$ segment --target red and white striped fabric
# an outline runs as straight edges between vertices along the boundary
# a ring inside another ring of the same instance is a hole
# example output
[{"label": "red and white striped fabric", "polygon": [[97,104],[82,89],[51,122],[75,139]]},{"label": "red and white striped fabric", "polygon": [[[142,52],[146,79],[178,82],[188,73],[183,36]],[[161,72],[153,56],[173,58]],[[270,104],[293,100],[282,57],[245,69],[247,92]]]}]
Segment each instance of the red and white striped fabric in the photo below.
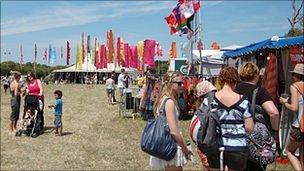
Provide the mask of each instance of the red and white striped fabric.
[{"label": "red and white striped fabric", "polygon": [[200,127],[200,123],[201,125],[199,118],[195,115],[194,115],[191,121],[189,130],[190,132],[190,137],[193,141],[194,142],[197,144],[197,137],[198,131]]}]

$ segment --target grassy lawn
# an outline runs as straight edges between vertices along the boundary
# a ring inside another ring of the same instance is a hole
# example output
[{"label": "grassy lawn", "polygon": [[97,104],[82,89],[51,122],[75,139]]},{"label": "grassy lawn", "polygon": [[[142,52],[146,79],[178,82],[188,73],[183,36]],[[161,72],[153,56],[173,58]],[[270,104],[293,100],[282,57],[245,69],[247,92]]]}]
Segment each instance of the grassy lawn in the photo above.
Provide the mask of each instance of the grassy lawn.
[{"label": "grassy lawn", "polygon": [[[44,112],[46,130],[45,133],[36,138],[24,137],[16,137],[8,133],[7,128],[10,112],[10,94],[4,94],[1,86],[1,170],[54,170],[79,169],[91,170],[95,169],[104,170],[149,170],[149,156],[145,153],[141,151],[139,144],[140,137],[145,123],[140,117],[134,119],[119,116],[117,105],[108,105],[104,86],[99,85],[95,88],[89,88],[84,85],[44,85],[45,105],[54,104],[54,99],[53,94],[54,90],[59,89],[63,91],[63,96],[64,106],[62,119],[64,136],[58,137],[53,134],[53,118],[52,111],[46,108]],[[189,164],[184,168],[187,170],[200,170],[201,166],[197,156],[195,147],[193,147],[195,155],[195,164]],[[187,121],[181,121],[181,127],[185,137],[189,139],[188,132],[189,120]],[[277,166],[277,169],[290,169],[290,166]],[[273,170],[274,166],[270,166],[268,170]],[[21,107],[21,113],[23,110],[23,103]]]}]

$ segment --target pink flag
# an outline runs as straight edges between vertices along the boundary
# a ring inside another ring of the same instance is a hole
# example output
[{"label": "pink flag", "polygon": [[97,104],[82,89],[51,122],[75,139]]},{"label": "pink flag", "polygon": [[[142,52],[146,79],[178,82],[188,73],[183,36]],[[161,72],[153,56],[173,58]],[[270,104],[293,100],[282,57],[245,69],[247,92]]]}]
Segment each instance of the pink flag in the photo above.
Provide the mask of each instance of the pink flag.
[{"label": "pink flag", "polygon": [[133,68],[137,68],[138,66],[138,59],[137,50],[137,46],[136,45],[134,46],[130,46],[130,50],[131,62],[131,67]]},{"label": "pink flag", "polygon": [[145,40],[144,43],[144,47],[143,60],[144,64],[146,64],[150,67],[154,68],[155,66],[154,55],[155,57],[155,51],[156,41],[154,40]]},{"label": "pink flag", "polygon": [[124,43],[124,55],[125,59],[124,60],[124,67],[130,68],[128,67],[130,67],[129,58],[129,47],[128,43]]},{"label": "pink flag", "polygon": [[67,43],[67,48],[66,61],[66,65],[69,65],[70,63],[70,52],[71,48],[70,50],[70,44],[68,40]]},{"label": "pink flag", "polygon": [[100,59],[99,68],[107,68],[107,53],[106,55],[107,51],[106,46],[105,45],[101,45],[100,48],[99,53],[100,51]]}]

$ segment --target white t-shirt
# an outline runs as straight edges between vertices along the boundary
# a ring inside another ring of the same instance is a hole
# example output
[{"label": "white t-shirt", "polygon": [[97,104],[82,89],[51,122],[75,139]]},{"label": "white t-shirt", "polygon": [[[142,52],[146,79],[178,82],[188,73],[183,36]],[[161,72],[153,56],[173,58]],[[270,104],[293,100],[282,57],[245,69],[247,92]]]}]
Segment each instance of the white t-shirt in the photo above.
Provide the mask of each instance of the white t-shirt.
[{"label": "white t-shirt", "polygon": [[124,80],[124,75],[122,72],[120,75],[119,73],[118,80],[118,88],[125,88],[125,82],[124,84],[125,78]]},{"label": "white t-shirt", "polygon": [[112,78],[108,78],[106,81],[106,85],[105,83],[106,87],[106,89],[110,89],[114,90],[115,88],[115,82]]}]

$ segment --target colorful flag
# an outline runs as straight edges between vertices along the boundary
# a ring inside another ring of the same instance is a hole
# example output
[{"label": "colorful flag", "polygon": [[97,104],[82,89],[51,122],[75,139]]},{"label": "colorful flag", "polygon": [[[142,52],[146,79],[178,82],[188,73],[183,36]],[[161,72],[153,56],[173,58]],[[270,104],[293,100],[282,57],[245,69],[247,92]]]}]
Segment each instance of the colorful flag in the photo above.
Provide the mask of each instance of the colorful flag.
[{"label": "colorful flag", "polygon": [[155,57],[155,51],[156,41],[154,40],[145,40],[144,43],[143,61],[143,63],[148,65],[150,67],[154,68],[155,66],[154,55]]},{"label": "colorful flag", "polygon": [[71,51],[70,53],[71,48],[70,50],[70,44],[68,40],[67,43],[67,50],[66,61],[66,65],[69,65],[70,63],[70,55]]},{"label": "colorful flag", "polygon": [[165,17],[165,19],[167,23],[170,28],[170,34],[174,34],[179,31],[181,31],[181,35],[182,34],[188,33],[188,30],[194,31],[193,30],[190,23],[194,18],[195,13],[197,13],[200,7],[200,0],[189,0],[191,1],[184,0],[179,0],[179,2],[175,8],[174,8],[169,16]]},{"label": "colorful flag", "polygon": [[49,46],[48,53],[49,51],[48,56],[48,61],[49,59],[48,63],[50,64],[52,52],[52,47],[50,43]]},{"label": "colorful flag", "polygon": [[85,37],[84,32],[82,32],[81,39],[81,49],[82,53],[81,51],[82,59],[81,63],[82,62],[83,64],[85,57],[85,43],[83,42],[85,42],[84,38],[85,40],[84,35]]},{"label": "colorful flag", "polygon": [[22,45],[20,45],[20,66],[21,68],[24,61],[23,58],[23,52]]},{"label": "colorful flag", "polygon": [[100,49],[99,54],[100,52],[100,68],[107,68],[107,52],[106,45],[102,45],[104,44],[100,45]]},{"label": "colorful flag", "polygon": [[76,70],[82,70],[82,58],[83,60],[82,56],[83,58],[82,53],[83,52],[81,46],[80,48],[79,44],[77,44],[77,48],[76,61]]},{"label": "colorful flag", "polygon": [[53,49],[52,48],[51,53],[50,64],[54,64],[56,60],[57,56],[56,58],[56,50],[54,46]]},{"label": "colorful flag", "polygon": [[61,50],[60,55],[61,59],[63,59],[63,47],[61,47],[60,52]]},{"label": "colorful flag", "polygon": [[35,43],[34,56],[34,68],[33,66],[35,72],[36,70],[37,56],[37,46]]},{"label": "colorful flag", "polygon": [[129,59],[129,47],[128,43],[124,43],[124,67],[130,68],[128,67],[130,66]]},{"label": "colorful flag", "polygon": [[116,54],[117,58],[116,56],[117,60],[118,67],[119,66],[121,66],[121,61],[120,63],[121,55],[121,51],[120,53],[121,49],[121,46],[120,48],[121,44],[121,38],[119,37],[117,37],[117,45],[116,50],[117,50]]},{"label": "colorful flag", "polygon": [[99,51],[100,47],[99,49],[99,43],[97,43],[97,38],[95,38],[95,45],[96,43],[95,48],[95,57],[93,58],[95,58],[94,62],[95,60],[95,65],[96,69],[100,69],[100,58]]},{"label": "colorful flag", "polygon": [[87,38],[87,53],[90,53],[91,49],[90,40],[90,35],[88,35]]},{"label": "colorful flag", "polygon": [[169,57],[172,58],[177,58],[177,49],[176,42],[172,42],[171,44],[171,48],[169,52]]},{"label": "colorful flag", "polygon": [[111,29],[108,33],[107,31],[107,39],[108,55],[108,63],[113,63],[114,52],[113,39],[113,33]]},{"label": "colorful flag", "polygon": [[138,59],[137,46],[136,46],[130,45],[132,46],[129,46],[130,51],[129,54],[131,60],[130,67],[133,68],[137,68],[138,66]]},{"label": "colorful flag", "polygon": [[47,61],[47,48],[45,48],[43,56],[43,61]]},{"label": "colorful flag", "polygon": [[139,41],[137,44],[137,55],[139,60],[142,60],[143,57],[144,43],[143,41]]},{"label": "colorful flag", "polygon": [[163,56],[163,51],[161,46],[158,41],[157,43],[156,41],[156,44],[155,49],[156,47],[155,51],[157,56]]}]

